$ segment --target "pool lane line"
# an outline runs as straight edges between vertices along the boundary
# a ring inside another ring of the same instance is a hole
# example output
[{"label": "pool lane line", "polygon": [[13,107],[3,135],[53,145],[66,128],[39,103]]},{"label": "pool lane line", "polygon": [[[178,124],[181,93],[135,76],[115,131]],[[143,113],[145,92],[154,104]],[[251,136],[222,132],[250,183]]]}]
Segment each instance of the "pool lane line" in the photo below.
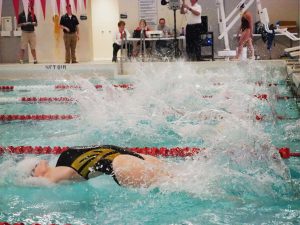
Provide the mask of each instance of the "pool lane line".
[{"label": "pool lane line", "polygon": [[[21,114],[0,114],[0,122],[23,121],[48,121],[67,120],[71,120],[80,118],[80,115],[62,114],[63,115],[55,114],[25,114],[27,115]],[[256,121],[267,121],[266,119],[267,115],[257,114],[254,116]],[[281,115],[277,115],[273,117],[279,120],[296,120],[299,118],[289,118]],[[204,120],[221,120],[225,118],[223,117],[209,117],[209,116]]]},{"label": "pool lane line", "polygon": [[[0,87],[0,91],[5,92],[14,91],[33,90],[62,90],[75,89],[79,89],[83,88],[79,85],[71,85],[59,84],[57,85],[37,85],[21,86],[1,85]],[[124,83],[122,84],[112,84],[113,87],[117,88],[128,89],[132,89],[134,88],[133,84],[128,83]],[[265,85],[270,87],[275,86],[283,85],[285,84],[275,83],[265,83],[261,81],[256,81],[254,85],[261,86]],[[96,84],[93,86],[97,89],[103,89],[105,85],[100,84]],[[217,82],[215,82],[211,85],[217,86],[221,86],[225,85],[225,83]]]},{"label": "pool lane line", "polygon": [[[20,103],[62,103],[66,104],[69,103],[73,103],[73,104],[77,102],[77,100],[73,98],[69,97],[3,97],[1,98],[0,99],[0,104]],[[261,100],[268,100],[269,98],[270,97],[266,94],[257,94],[253,96]],[[276,96],[277,101],[278,100],[282,100],[297,99],[297,97],[287,96]],[[211,95],[203,95],[202,98],[205,99],[211,99],[215,96]]]},{"label": "pool lane line", "polygon": [[[150,155],[154,156],[173,157],[189,157],[194,156],[198,154],[202,151],[206,150],[205,148],[189,147],[175,147],[171,148],[161,147],[126,147],[124,148],[137,153]],[[9,154],[60,154],[65,151],[73,147],[62,146],[64,147],[58,146],[53,147],[47,146],[9,146],[5,147],[0,145],[0,154],[8,153]],[[300,157],[300,151],[295,152],[291,152],[290,148],[286,147],[282,147],[277,149],[278,152],[283,159],[288,159],[292,157]]]},{"label": "pool lane line", "polygon": [[46,121],[65,120],[70,120],[79,118],[81,116],[77,115],[63,114],[64,115],[54,114],[33,114],[25,115],[7,114],[3,114],[1,115],[0,116],[0,121]]},{"label": "pool lane line", "polygon": [[[13,86],[5,85],[0,86],[0,91],[6,92],[13,91],[33,90],[60,90],[77,89],[81,89],[83,88],[79,85],[71,85],[60,84],[56,85],[41,85],[23,86]],[[115,88],[127,89],[131,89],[133,88],[133,84],[129,84],[125,83],[123,84],[112,84],[111,86]],[[97,90],[102,89],[106,86],[99,84],[94,85],[94,86]]]},{"label": "pool lane line", "polygon": [[[206,149],[205,148],[189,147],[175,147],[171,148],[161,147],[125,147],[125,149],[141,154],[152,155],[152,156],[175,157],[190,157],[196,155],[200,152]],[[71,148],[73,147],[62,146],[64,147],[58,146],[53,147],[47,146],[11,146],[3,147],[5,146],[0,146],[0,154],[6,153],[13,154],[60,154],[65,151]]]}]

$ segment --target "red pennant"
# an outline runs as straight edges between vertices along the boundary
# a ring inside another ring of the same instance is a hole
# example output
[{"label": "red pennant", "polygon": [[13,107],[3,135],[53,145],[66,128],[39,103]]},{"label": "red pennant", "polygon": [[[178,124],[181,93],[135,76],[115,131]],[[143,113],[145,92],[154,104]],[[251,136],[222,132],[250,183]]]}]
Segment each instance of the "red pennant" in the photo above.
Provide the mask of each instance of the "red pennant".
[{"label": "red pennant", "polygon": [[59,16],[60,14],[61,8],[61,4],[60,0],[56,0],[58,12]]},{"label": "red pennant", "polygon": [[46,12],[46,0],[40,0],[42,8],[44,18],[45,20]]},{"label": "red pennant", "polygon": [[84,5],[86,11],[86,0],[84,0]]},{"label": "red pennant", "polygon": [[75,7],[76,13],[77,11],[77,0],[74,0]]},{"label": "red pennant", "polygon": [[35,12],[34,9],[35,4],[35,0],[30,0],[29,3],[29,4],[32,8],[31,14],[32,16],[32,21],[34,21]]},{"label": "red pennant", "polygon": [[17,22],[18,21],[19,15],[19,0],[13,0],[13,4],[16,18],[17,18]]},{"label": "red pennant", "polygon": [[70,6],[70,0],[66,0],[67,7],[69,4]]}]

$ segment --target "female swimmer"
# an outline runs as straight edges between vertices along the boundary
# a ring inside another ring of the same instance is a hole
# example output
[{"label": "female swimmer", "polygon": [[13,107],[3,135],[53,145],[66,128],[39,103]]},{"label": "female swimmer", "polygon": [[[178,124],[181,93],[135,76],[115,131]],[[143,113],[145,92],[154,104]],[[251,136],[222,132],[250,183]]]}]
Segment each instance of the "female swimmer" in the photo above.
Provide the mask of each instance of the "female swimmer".
[{"label": "female swimmer", "polygon": [[104,174],[111,175],[118,185],[132,187],[147,187],[158,182],[158,180],[164,177],[168,177],[169,175],[163,162],[152,156],[134,153],[124,148],[111,145],[104,145],[100,146],[80,147],[73,147],[62,153],[59,157],[55,167],[51,167],[46,160],[39,161],[31,171],[31,175],[34,177],[39,177],[44,178],[53,183],[58,183],[64,181],[75,181],[84,180]]}]

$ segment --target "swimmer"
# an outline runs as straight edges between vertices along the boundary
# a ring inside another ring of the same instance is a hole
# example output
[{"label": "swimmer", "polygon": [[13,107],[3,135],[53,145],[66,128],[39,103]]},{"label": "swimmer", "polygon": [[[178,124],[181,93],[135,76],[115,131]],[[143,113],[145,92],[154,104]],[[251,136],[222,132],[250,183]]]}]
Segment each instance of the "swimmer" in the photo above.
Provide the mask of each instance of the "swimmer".
[{"label": "swimmer", "polygon": [[100,146],[80,147],[73,147],[62,153],[58,159],[55,167],[51,167],[46,160],[39,161],[33,168],[30,175],[34,177],[44,178],[53,183],[59,183],[65,181],[74,181],[87,180],[90,178],[105,174],[112,176],[116,183],[122,186],[129,187],[148,187],[159,182],[159,180],[170,176],[163,162],[152,156],[134,153],[124,148],[111,145],[104,145]]},{"label": "swimmer", "polygon": [[[246,11],[242,13],[241,24],[240,30],[238,35],[239,41],[238,45],[237,54],[235,58],[235,60],[239,60],[241,56],[244,45],[247,45],[250,51],[251,55],[251,59],[255,59],[253,43],[252,43],[253,23],[253,18],[250,12],[248,11]],[[240,11],[242,12],[245,7],[245,3],[240,6]]]}]

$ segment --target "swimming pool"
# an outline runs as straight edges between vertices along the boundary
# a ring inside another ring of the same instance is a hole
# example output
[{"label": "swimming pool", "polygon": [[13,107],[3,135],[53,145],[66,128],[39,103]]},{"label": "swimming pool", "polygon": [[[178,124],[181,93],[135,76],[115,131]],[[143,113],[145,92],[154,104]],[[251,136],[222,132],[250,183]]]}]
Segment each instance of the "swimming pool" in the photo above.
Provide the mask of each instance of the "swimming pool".
[{"label": "swimming pool", "polygon": [[[168,147],[179,146],[202,147],[207,149],[191,159],[170,158],[165,159],[178,174],[177,179],[148,189],[129,189],[118,186],[109,176],[98,177],[83,183],[48,186],[37,186],[17,176],[18,162],[25,156],[4,154],[0,160],[0,221],[51,224],[49,223],[92,224],[297,224],[300,220],[299,159],[294,158],[284,161],[279,157],[275,148],[286,146],[299,151],[300,141],[300,129],[299,112],[294,99],[280,100],[275,96],[290,96],[289,88],[285,86],[285,67],[283,62],[266,62],[222,63],[174,63],[136,64],[133,69],[127,72],[133,76],[104,76],[97,71],[84,76],[70,76],[67,71],[56,79],[17,79],[13,81],[1,80],[1,85],[9,85],[35,87],[28,90],[24,88],[18,91],[0,92],[0,99],[33,96],[46,97],[72,97],[78,101],[73,104],[37,104],[13,103],[0,105],[0,114],[72,114],[81,115],[77,119],[61,121],[0,121],[0,146],[18,145],[65,146],[103,144],[113,144],[121,146],[164,146]],[[74,89],[56,90],[44,88],[58,84],[71,85],[80,84],[81,90]],[[133,89],[114,88],[111,84],[129,83],[133,85]],[[37,157],[49,159],[54,165],[57,156],[41,155]],[[103,84],[102,90],[96,90],[93,84]],[[263,94],[267,95],[267,101],[258,97]]]}]

